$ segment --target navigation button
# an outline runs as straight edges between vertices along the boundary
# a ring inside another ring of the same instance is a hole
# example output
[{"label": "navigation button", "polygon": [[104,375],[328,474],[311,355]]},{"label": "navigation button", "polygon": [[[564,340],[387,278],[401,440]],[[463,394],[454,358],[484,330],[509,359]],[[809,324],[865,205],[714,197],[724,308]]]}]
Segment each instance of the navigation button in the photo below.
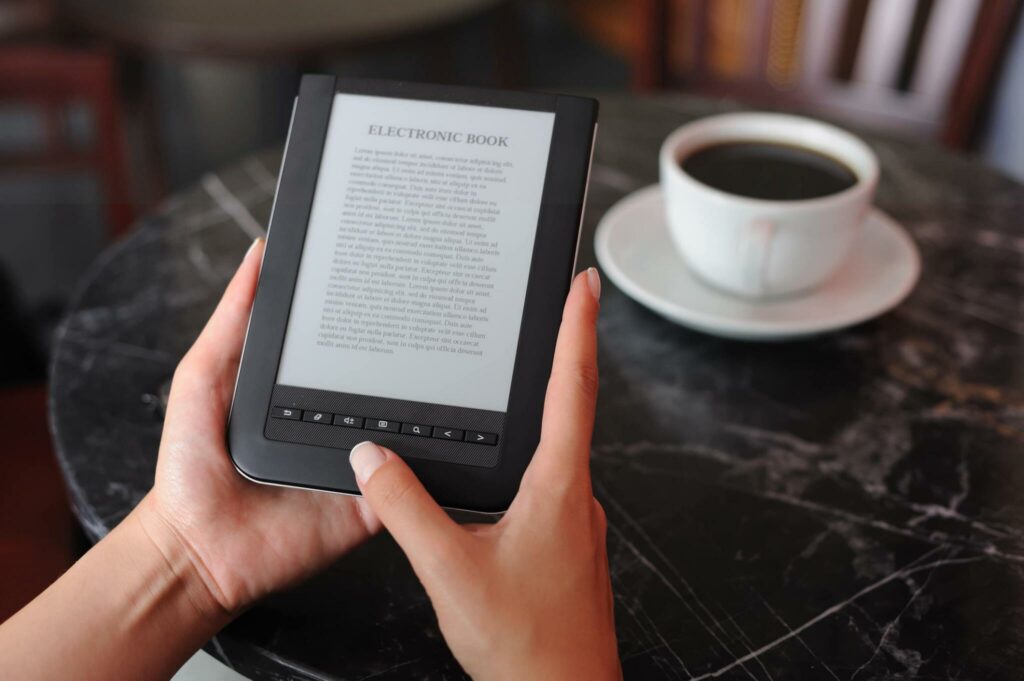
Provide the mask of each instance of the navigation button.
[{"label": "navigation button", "polygon": [[325,424],[330,424],[332,420],[332,414],[324,412],[309,411],[305,411],[302,418],[302,421]]},{"label": "navigation button", "polygon": [[436,438],[456,441],[460,441],[463,439],[464,431],[457,429],[451,428],[433,427],[433,437]]},{"label": "navigation button", "polygon": [[273,407],[270,415],[274,418],[293,420],[299,420],[302,414],[302,410],[291,408],[277,407]]},{"label": "navigation button", "polygon": [[403,423],[401,427],[401,433],[425,437],[430,437],[431,433],[431,426]]},{"label": "navigation button", "polygon": [[387,420],[373,419],[367,419],[366,421],[365,428],[371,430],[394,432],[399,432],[400,422]]},{"label": "navigation button", "polygon": [[334,414],[333,425],[351,428],[362,428],[364,423],[364,419],[360,417],[349,416],[337,414],[335,416]]},{"label": "navigation button", "polygon": [[472,431],[467,431],[465,441],[478,444],[495,445],[498,439],[496,434],[487,433]]}]

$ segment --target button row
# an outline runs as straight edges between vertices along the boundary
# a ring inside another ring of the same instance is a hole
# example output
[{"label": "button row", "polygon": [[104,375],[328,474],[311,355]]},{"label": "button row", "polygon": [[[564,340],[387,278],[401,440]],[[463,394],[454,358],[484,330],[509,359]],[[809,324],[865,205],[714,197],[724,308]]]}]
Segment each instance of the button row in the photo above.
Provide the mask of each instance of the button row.
[{"label": "button row", "polygon": [[497,445],[497,434],[474,431],[468,431],[452,428],[406,423],[323,412],[280,407],[273,407],[271,414],[273,418],[302,421],[349,428],[388,432],[455,441],[464,441],[478,444]]}]

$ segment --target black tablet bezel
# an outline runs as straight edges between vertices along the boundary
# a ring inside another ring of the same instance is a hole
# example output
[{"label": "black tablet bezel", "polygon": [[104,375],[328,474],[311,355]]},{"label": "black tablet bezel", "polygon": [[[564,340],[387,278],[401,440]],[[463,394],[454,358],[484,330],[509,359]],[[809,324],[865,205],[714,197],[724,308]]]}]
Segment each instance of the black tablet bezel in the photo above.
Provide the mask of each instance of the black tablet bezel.
[{"label": "black tablet bezel", "polygon": [[[295,103],[270,222],[266,250],[239,371],[228,429],[228,443],[234,465],[243,475],[257,482],[357,494],[358,489],[347,459],[347,450],[268,439],[265,430],[271,406],[276,378],[335,93],[344,93],[551,112],[555,114],[551,143],[509,400],[499,441],[497,463],[490,467],[464,465],[421,458],[405,458],[434,497],[444,507],[496,513],[507,509],[539,440],[543,400],[563,305],[574,269],[591,154],[596,130],[597,102],[587,98],[406,83],[373,81],[314,75],[304,77]],[[373,431],[363,431],[363,439],[381,440]]]}]

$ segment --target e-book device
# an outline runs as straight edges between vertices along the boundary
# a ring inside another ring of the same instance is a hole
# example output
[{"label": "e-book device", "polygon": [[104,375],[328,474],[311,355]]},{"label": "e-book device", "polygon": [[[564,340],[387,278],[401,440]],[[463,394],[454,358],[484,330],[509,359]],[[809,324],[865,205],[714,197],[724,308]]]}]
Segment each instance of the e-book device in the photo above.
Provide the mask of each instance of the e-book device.
[{"label": "e-book device", "polygon": [[493,512],[507,509],[539,439],[543,401],[562,309],[573,274],[597,115],[597,102],[577,97],[305,76],[295,104],[269,228],[263,264],[238,377],[228,431],[231,456],[240,473],[258,482],[358,494],[348,455],[353,445],[368,439],[393,449],[409,463],[438,502],[447,507]]}]

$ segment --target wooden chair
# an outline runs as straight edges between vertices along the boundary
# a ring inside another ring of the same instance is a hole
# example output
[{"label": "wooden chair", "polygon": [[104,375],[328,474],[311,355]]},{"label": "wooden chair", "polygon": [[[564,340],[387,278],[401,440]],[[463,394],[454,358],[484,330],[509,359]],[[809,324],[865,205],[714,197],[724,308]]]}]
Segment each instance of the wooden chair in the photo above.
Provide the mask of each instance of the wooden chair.
[{"label": "wooden chair", "polygon": [[[69,173],[86,172],[96,176],[103,191],[110,236],[115,237],[125,233],[133,221],[134,211],[129,183],[120,111],[120,102],[115,60],[108,53],[43,46],[11,46],[0,48],[0,106],[27,106],[37,113],[45,128],[45,142],[38,147],[22,152],[0,154],[0,171]],[[91,131],[91,139],[79,140],[70,132],[69,115],[76,110],[87,110]]]},{"label": "wooden chair", "polygon": [[[102,192],[110,238],[125,233],[135,217],[128,180],[115,61],[104,52],[65,49],[45,44],[52,14],[49,3],[32,0],[12,0],[0,6],[0,36],[8,43],[0,48],[0,107],[28,110],[44,132],[38,143],[0,152],[0,173],[87,173],[96,178]],[[17,341],[18,327],[6,326],[2,346],[7,360],[18,365],[4,367],[0,392],[0,419],[6,438],[0,457],[5,474],[0,484],[0,621],[4,620],[58,577],[71,563],[81,536],[75,525],[47,427],[47,391],[42,379],[43,360],[30,337]],[[13,307],[13,297],[0,280],[0,322],[27,324]],[[72,117],[85,111],[86,130],[78,130],[71,124]],[[11,44],[11,40],[28,41],[39,44]]]},{"label": "wooden chair", "polygon": [[939,138],[952,147],[965,147],[971,142],[1020,10],[1022,0],[632,0],[637,25],[633,77],[638,89],[678,87],[710,95],[734,97],[752,103],[820,113]]}]

